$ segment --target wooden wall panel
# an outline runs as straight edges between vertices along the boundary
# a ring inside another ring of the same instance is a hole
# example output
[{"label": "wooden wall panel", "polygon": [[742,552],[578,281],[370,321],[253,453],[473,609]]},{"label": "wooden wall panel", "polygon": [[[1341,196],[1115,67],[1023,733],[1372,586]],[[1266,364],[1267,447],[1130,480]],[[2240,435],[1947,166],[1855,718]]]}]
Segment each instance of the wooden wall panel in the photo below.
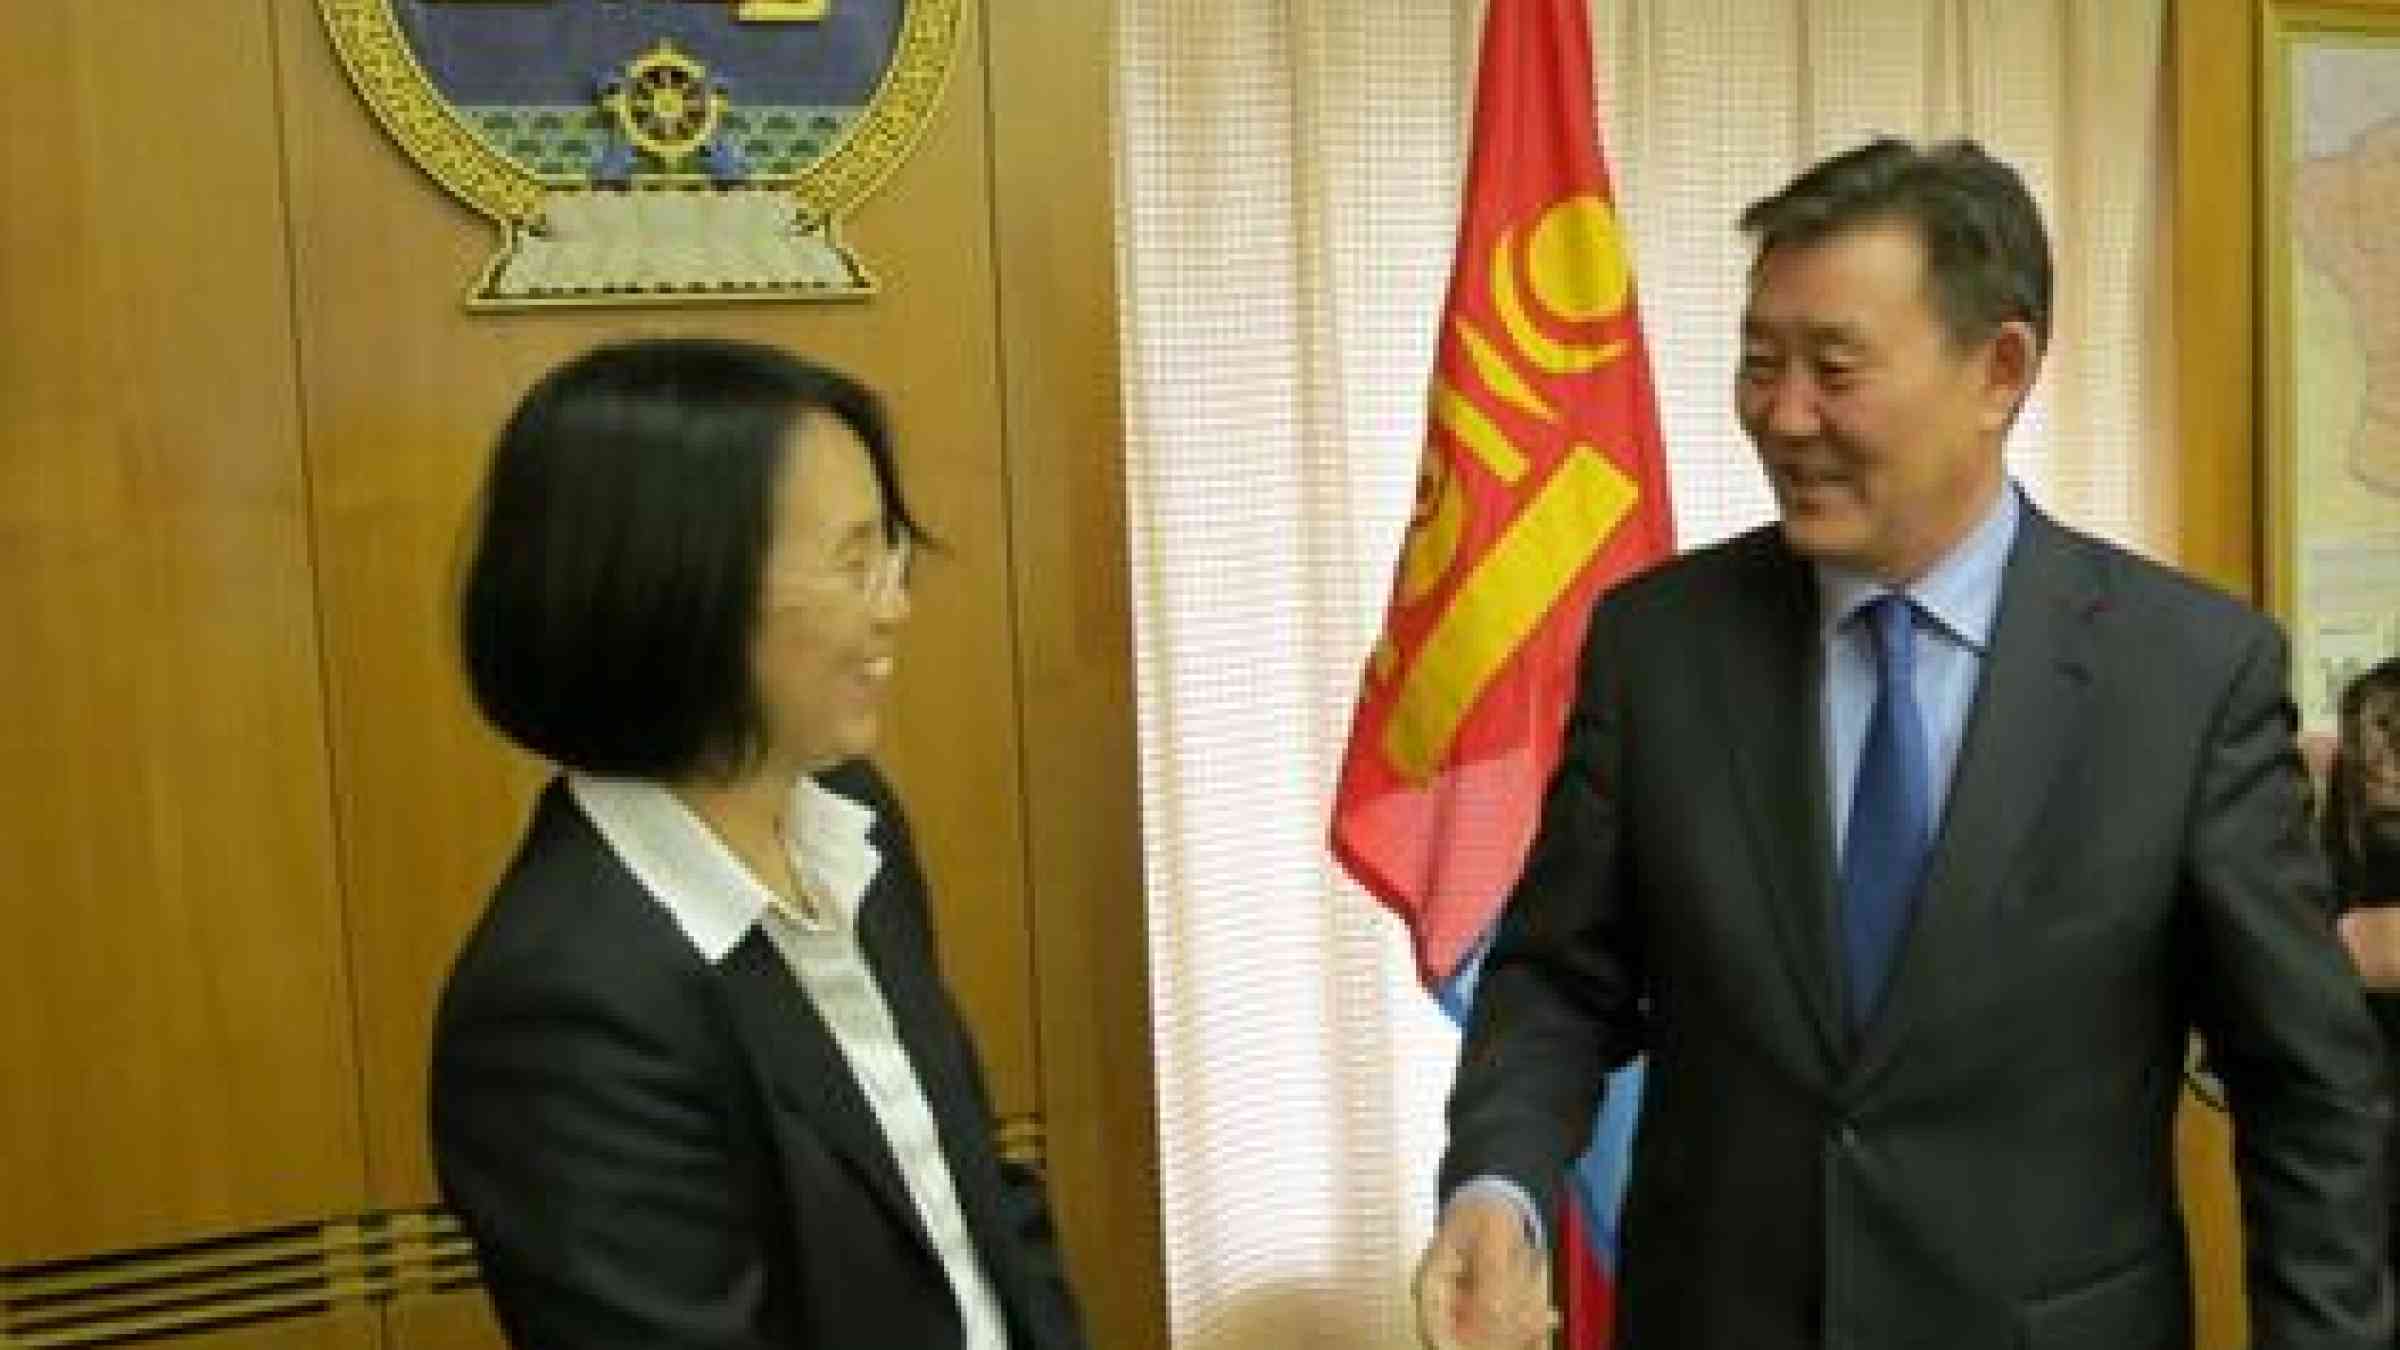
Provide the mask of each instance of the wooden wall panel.
[{"label": "wooden wall panel", "polygon": [[[2173,496],[2173,555],[2181,566],[2238,594],[2257,597],[2259,428],[2256,420],[2254,178],[2257,0],[2178,0],[2170,6],[2169,60],[2172,248],[2167,271],[2173,328],[2174,437],[2156,478]],[[2195,1350],[2234,1350],[2248,1340],[2239,1211],[2231,1174],[2232,1133],[2227,1116],[2187,1095],[2176,1120],[2177,1161],[2194,1274]]]},{"label": "wooden wall panel", "polygon": [[460,299],[494,242],[492,226],[446,194],[379,128],[341,70],[310,0],[275,0],[288,102],[296,300],[323,614],[344,885],[355,944],[373,1192],[379,1204],[410,1204],[432,1195],[422,1120],[425,1047],[438,980],[519,829],[538,769],[503,753],[470,714],[453,651],[449,610],[461,532],[490,439],[517,395],[542,370],[600,338],[631,333],[714,332],[771,340],[859,373],[891,399],[910,491],[952,554],[924,566],[883,755],[912,811],[937,890],[949,974],[977,1028],[1003,1113],[1034,1111],[1037,1093],[1007,565],[1008,537],[993,315],[982,49],[973,10],[948,95],[923,145],[852,222],[847,234],[888,288],[871,302],[469,316]]},{"label": "wooden wall panel", "polygon": [[373,1350],[390,1343],[383,1335],[375,1311],[364,1305],[347,1305],[307,1318],[258,1324],[175,1338],[171,1343],[174,1350]]},{"label": "wooden wall panel", "polygon": [[1010,0],[1006,21],[991,24],[996,247],[1015,547],[1015,587],[1042,1053],[1052,1190],[1095,1345],[1141,1350],[1167,1344],[1140,839],[1120,394],[1111,126],[1114,0]]},{"label": "wooden wall panel", "polygon": [[394,1300],[384,1310],[384,1343],[392,1350],[506,1350],[507,1344],[485,1296],[478,1289],[435,1293],[409,1294]]},{"label": "wooden wall panel", "polygon": [[217,0],[163,10],[151,0],[0,4],[0,79],[15,112],[0,122],[0,330],[0,612],[8,615],[7,657],[0,660],[0,795],[0,1061],[12,1086],[0,1124],[0,1265],[184,1238],[356,1208],[363,1196],[360,1133],[338,918],[287,285],[273,46],[264,0]]},{"label": "wooden wall panel", "polygon": [[2174,364],[2176,459],[2168,474],[2177,489],[2176,557],[2182,566],[2242,595],[2258,595],[2259,424],[2257,419],[2255,185],[2258,0],[2179,0],[2171,9],[2171,101],[2173,162],[2171,294],[2176,343]]}]

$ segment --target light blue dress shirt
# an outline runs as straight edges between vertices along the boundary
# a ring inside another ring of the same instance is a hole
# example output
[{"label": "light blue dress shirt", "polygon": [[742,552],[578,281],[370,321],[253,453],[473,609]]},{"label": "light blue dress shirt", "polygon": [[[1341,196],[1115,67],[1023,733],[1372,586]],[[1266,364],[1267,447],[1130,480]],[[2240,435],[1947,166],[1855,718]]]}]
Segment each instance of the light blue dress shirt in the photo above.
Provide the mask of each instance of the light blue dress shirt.
[{"label": "light blue dress shirt", "polygon": [[[1942,559],[1902,591],[1916,608],[1915,695],[1926,727],[1928,801],[1937,837],[1970,711],[1995,624],[2004,573],[2022,513],[2019,493],[2012,481],[1982,521]],[[1871,628],[1853,621],[1861,608],[1893,588],[1867,574],[1827,562],[1814,567],[1819,592],[1824,665],[1821,705],[1828,813],[1834,832],[1836,873],[1847,838],[1850,805],[1879,679]]]}]

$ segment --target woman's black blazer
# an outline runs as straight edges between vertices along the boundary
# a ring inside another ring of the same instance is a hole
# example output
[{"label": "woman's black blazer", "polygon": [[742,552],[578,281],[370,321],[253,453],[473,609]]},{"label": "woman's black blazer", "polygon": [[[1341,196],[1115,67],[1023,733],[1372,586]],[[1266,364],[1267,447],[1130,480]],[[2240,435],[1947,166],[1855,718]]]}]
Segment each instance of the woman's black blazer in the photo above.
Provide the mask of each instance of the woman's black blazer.
[{"label": "woman's black blazer", "polygon": [[[430,1118],[441,1189],[475,1239],[492,1303],[518,1347],[732,1350],[875,1347],[941,1350],[962,1345],[957,1305],[883,1136],[834,1040],[765,933],[754,927],[721,962],[710,964],[607,846],[560,780],[543,793],[524,843],[455,963],[436,1018]],[[858,910],[858,933],[932,1110],[972,1240],[1006,1315],[1012,1350],[1079,1350],[1084,1345],[1037,1175],[998,1158],[981,1071],[968,1032],[939,978],[921,874],[897,802],[863,762],[824,774],[825,786],[874,808],[881,869]]]}]

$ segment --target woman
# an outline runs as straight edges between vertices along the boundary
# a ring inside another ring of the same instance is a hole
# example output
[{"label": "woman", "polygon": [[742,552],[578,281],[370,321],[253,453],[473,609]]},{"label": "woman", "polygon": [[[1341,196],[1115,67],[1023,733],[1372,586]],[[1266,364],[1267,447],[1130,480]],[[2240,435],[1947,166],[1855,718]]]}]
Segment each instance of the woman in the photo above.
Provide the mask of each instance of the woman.
[{"label": "woman", "polygon": [[2400,658],[2389,658],[2354,678],[2343,690],[2338,707],[2338,736],[2331,760],[2321,816],[2322,839],[2342,913],[2340,931],[2371,994],[2380,995],[2376,1007],[2400,1048]]},{"label": "woman", "polygon": [[[2383,1029],[2388,1057],[2400,1069],[2400,658],[2388,658],[2355,678],[2342,691],[2338,711],[2338,731],[2321,818],[2322,837],[2342,912],[2339,929],[2366,986],[2369,1005]],[[2400,1122],[2396,1122],[2390,1166],[2393,1170],[2393,1231],[2400,1235]],[[2400,1274],[2400,1244],[2394,1244],[2394,1270]]]},{"label": "woman", "polygon": [[901,494],[879,402],[853,381],[764,346],[705,340],[648,340],[600,348],[554,371],[530,390],[501,435],[490,467],[462,604],[463,657],[477,706],[502,735],[560,767],[446,987],[435,1031],[431,1125],[442,1188],[476,1240],[491,1297],[514,1343],[542,1347],[885,1347],[1036,1350],[1083,1345],[1036,1178],[996,1157],[978,1059],[936,969],[923,881],[898,804],[867,762],[904,619],[915,522]]},{"label": "woman", "polygon": [[2338,893],[2345,904],[2400,905],[2400,657],[2387,659],[2354,678],[2343,691],[2338,712],[2338,736],[2322,820],[2323,837]]}]

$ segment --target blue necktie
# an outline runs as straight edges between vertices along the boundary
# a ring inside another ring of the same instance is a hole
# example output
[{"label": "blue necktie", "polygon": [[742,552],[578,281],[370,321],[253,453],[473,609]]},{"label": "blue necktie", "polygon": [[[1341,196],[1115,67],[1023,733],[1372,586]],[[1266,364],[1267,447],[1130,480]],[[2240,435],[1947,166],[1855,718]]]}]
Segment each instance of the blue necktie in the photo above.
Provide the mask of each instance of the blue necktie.
[{"label": "blue necktie", "polygon": [[1879,682],[1855,782],[1842,862],[1842,943],[1850,1023],[1855,1031],[1871,1021],[1887,981],[1891,962],[1921,882],[1929,850],[1930,816],[1925,732],[1914,692],[1913,604],[1902,594],[1885,594],[1859,611],[1873,627]]}]

